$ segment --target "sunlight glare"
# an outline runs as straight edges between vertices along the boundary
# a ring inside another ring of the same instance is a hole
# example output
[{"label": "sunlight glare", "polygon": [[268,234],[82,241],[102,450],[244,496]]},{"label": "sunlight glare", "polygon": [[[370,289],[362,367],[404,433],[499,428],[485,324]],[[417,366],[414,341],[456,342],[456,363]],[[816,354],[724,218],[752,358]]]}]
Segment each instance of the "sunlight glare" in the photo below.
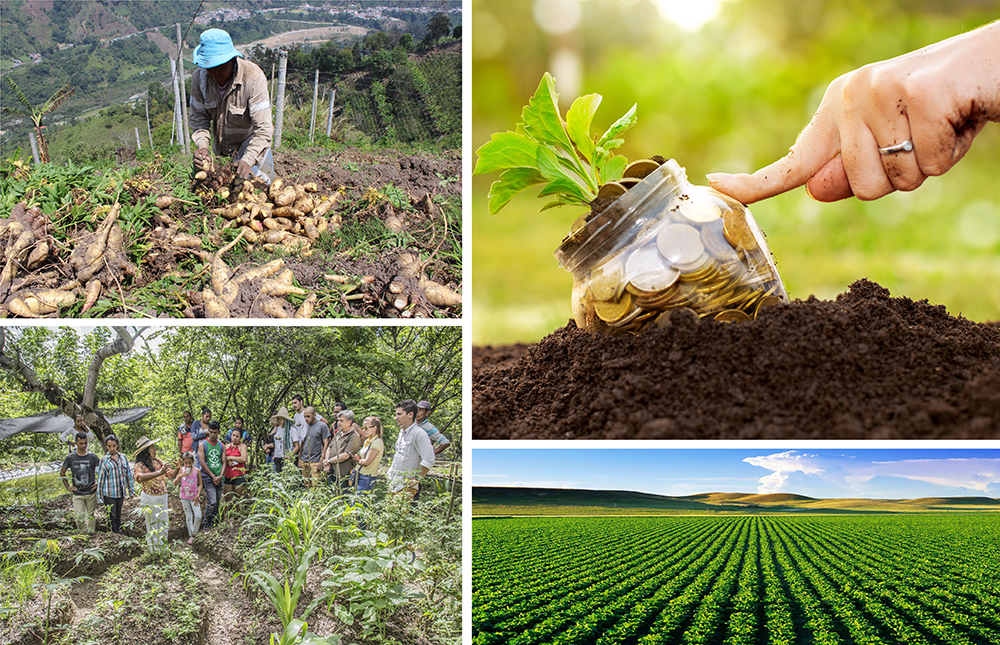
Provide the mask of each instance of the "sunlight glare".
[{"label": "sunlight glare", "polygon": [[718,15],[721,8],[722,0],[654,0],[662,18],[675,24],[682,30],[690,33],[697,32]]}]

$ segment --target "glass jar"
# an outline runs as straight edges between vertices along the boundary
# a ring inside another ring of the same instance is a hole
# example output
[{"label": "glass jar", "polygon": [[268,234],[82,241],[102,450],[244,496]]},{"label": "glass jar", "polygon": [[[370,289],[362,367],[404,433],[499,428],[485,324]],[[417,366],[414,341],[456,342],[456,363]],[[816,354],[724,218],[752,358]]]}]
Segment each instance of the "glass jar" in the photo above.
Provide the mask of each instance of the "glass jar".
[{"label": "glass jar", "polygon": [[747,207],[712,188],[688,183],[684,169],[672,159],[658,166],[650,159],[630,164],[623,179],[598,195],[621,194],[605,208],[580,218],[555,253],[560,265],[574,275],[572,302],[574,318],[579,328],[608,333],[639,332],[653,325],[667,326],[672,311],[689,309],[700,317],[729,322],[753,320],[763,307],[789,300],[762,233]]}]

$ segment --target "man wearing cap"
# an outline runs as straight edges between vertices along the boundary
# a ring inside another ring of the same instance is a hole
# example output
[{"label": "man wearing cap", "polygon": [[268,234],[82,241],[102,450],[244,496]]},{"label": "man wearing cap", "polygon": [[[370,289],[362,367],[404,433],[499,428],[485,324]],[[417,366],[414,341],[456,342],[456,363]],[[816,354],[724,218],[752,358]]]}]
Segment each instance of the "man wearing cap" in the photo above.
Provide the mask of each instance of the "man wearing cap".
[{"label": "man wearing cap", "polygon": [[422,400],[417,403],[417,409],[416,422],[427,434],[432,444],[435,456],[439,455],[442,452],[450,445],[450,442],[441,431],[428,421],[429,414],[433,411],[433,407],[429,401]]},{"label": "man wearing cap", "polygon": [[261,69],[253,63],[242,59],[242,55],[236,50],[228,33],[219,29],[209,29],[201,34],[200,45],[194,49],[194,62],[198,67],[191,76],[191,105],[190,122],[193,130],[192,139],[198,149],[194,154],[195,170],[202,170],[204,162],[210,158],[212,148],[216,154],[227,156],[235,154],[236,174],[243,179],[255,177],[269,184],[274,177],[273,162],[270,149],[273,132],[271,108],[266,77]]}]

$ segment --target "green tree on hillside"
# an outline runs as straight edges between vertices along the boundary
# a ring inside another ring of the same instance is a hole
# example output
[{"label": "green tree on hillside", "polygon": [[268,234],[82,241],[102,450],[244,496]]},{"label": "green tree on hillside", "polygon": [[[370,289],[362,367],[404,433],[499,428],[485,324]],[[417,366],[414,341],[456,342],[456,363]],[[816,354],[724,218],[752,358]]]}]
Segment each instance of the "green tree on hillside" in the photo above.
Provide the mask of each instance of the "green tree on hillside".
[{"label": "green tree on hillside", "polygon": [[449,35],[452,27],[450,18],[444,13],[438,13],[429,22],[427,32],[421,44],[422,47],[428,48],[432,47],[442,38]]}]

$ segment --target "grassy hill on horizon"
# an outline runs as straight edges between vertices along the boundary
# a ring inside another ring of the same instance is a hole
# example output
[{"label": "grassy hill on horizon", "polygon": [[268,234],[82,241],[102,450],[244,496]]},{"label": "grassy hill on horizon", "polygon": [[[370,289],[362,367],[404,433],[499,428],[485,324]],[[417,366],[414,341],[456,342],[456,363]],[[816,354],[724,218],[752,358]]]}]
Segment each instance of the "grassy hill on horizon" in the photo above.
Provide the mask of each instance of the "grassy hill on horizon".
[{"label": "grassy hill on horizon", "polygon": [[916,513],[950,511],[1000,511],[1000,499],[985,497],[936,497],[898,500],[855,498],[820,499],[796,494],[704,493],[675,497],[630,491],[473,486],[473,516],[498,515],[634,515],[779,513],[783,512],[848,513]]}]

